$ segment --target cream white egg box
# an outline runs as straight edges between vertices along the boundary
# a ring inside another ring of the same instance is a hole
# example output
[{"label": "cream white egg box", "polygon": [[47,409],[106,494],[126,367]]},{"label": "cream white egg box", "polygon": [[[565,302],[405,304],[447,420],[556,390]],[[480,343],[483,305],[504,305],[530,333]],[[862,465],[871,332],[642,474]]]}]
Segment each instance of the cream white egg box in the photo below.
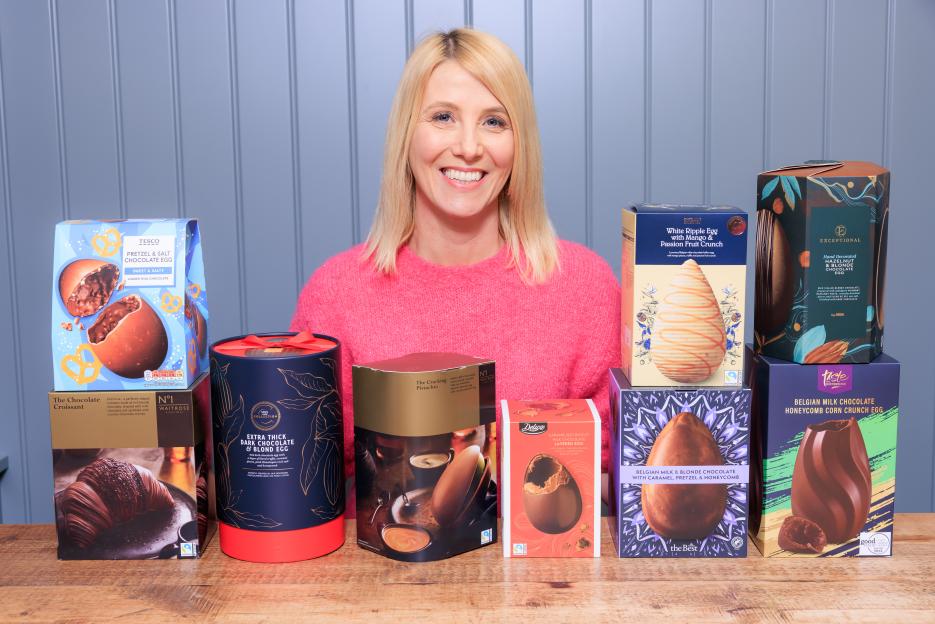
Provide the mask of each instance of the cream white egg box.
[{"label": "cream white egg box", "polygon": [[741,386],[743,378],[746,268],[748,215],[743,211],[731,206],[640,204],[622,210],[622,315],[621,332],[622,370],[632,386]]}]

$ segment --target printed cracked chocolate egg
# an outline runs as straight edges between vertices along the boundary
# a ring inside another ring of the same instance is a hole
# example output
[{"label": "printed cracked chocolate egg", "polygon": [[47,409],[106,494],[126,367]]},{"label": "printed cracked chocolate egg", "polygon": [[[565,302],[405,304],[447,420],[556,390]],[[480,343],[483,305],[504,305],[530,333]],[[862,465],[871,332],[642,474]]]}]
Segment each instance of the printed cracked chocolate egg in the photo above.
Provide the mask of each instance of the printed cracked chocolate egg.
[{"label": "printed cracked chocolate egg", "polygon": [[652,360],[659,371],[673,381],[684,383],[699,383],[711,377],[723,361],[726,351],[726,334],[719,304],[709,283],[697,262],[691,259],[685,261],[662,295],[659,305],[651,344]]},{"label": "printed cracked chocolate egg", "polygon": [[146,370],[155,370],[160,367],[166,356],[168,349],[168,340],[165,328],[160,318],[149,304],[137,295],[128,295],[110,305],[102,311],[95,322],[88,330],[88,339],[92,349],[105,367],[122,377],[131,378],[142,378]]},{"label": "printed cracked chocolate egg", "polygon": [[120,271],[116,265],[101,260],[89,259],[80,259],[72,262],[63,269],[59,277],[59,292],[62,300],[69,314],[75,317],[85,317],[95,313],[107,304],[118,282]]},{"label": "printed cracked chocolate egg", "polygon": [[186,293],[185,298],[185,317],[190,324],[195,338],[197,353],[199,357],[204,357],[207,346],[207,331],[206,322],[198,307],[190,297]]},{"label": "printed cracked chocolate egg", "polygon": [[789,243],[779,220],[771,210],[758,210],[755,269],[755,315],[754,320],[755,330],[760,334],[766,336],[780,331],[788,321],[793,299],[793,258]]},{"label": "printed cracked chocolate egg", "polygon": [[[643,515],[651,528],[660,536],[675,539],[701,539],[711,534],[723,518],[727,500],[727,484],[643,484],[641,498]],[[646,466],[708,466],[723,465],[724,461],[717,444],[708,427],[696,416],[689,412],[681,412],[671,419],[657,436],[646,462]]]},{"label": "printed cracked chocolate egg", "polygon": [[846,542],[859,534],[867,520],[872,494],[872,479],[866,448],[856,418],[845,420],[830,420],[807,426],[798,450],[793,471],[791,493],[791,507],[794,515],[810,520],[820,526],[831,543]]},{"label": "printed cracked chocolate egg", "polygon": [[574,527],[582,513],[582,497],[577,483],[569,471],[556,457],[546,454],[538,454],[531,459],[525,471],[523,490],[523,503],[528,519],[535,528],[545,533],[554,534],[563,533]]}]

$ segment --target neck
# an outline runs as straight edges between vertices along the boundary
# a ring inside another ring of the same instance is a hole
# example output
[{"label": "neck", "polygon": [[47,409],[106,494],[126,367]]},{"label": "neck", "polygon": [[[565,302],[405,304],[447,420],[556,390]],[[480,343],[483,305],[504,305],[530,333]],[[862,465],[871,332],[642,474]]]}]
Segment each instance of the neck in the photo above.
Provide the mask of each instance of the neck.
[{"label": "neck", "polygon": [[476,263],[496,255],[502,244],[499,232],[499,218],[497,202],[493,203],[478,214],[467,217],[454,217],[429,207],[417,197],[414,213],[414,230],[409,242],[409,247],[416,255],[432,263],[447,266],[467,265]]}]

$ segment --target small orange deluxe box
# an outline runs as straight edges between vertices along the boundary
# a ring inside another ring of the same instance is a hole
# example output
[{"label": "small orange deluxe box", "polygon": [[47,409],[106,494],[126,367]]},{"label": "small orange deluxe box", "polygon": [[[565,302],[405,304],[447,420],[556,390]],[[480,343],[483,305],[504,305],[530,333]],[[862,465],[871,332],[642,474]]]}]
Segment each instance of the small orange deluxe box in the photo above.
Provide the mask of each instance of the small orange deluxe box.
[{"label": "small orange deluxe box", "polygon": [[601,421],[593,401],[589,399],[557,399],[551,400],[502,401],[503,460],[502,465],[502,539],[505,557],[600,557],[600,457]]}]

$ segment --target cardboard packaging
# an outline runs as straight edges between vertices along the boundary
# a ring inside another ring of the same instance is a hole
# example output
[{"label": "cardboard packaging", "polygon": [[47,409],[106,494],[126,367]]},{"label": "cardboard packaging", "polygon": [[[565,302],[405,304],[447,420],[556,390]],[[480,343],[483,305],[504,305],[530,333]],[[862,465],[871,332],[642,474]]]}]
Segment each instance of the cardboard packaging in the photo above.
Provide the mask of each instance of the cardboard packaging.
[{"label": "cardboard packaging", "polygon": [[210,384],[205,374],[186,390],[155,391],[49,392],[55,497],[54,502],[60,559],[113,559],[198,558],[215,530],[214,483],[211,429]]},{"label": "cardboard packaging", "polygon": [[622,369],[632,386],[738,386],[742,385],[747,223],[747,216],[742,210],[727,206],[652,205],[642,204],[623,209],[622,282]]},{"label": "cardboard packaging", "polygon": [[505,557],[600,557],[600,479],[601,419],[592,399],[552,399],[538,401],[501,401],[503,440],[502,446],[503,458],[503,551]]},{"label": "cardboard packaging", "polygon": [[758,355],[753,365],[753,419],[750,534],[763,556],[794,557],[882,556],[891,555],[894,510],[899,380],[899,362],[883,353],[872,362],[864,365],[832,364],[801,365]]},{"label": "cardboard packaging", "polygon": [[285,562],[309,559],[333,552],[345,542],[345,491],[343,425],[340,379],[340,346],[336,338],[303,332],[243,336],[226,339],[211,345],[212,397],[217,483],[220,550],[231,557],[254,562]]},{"label": "cardboard packaging", "polygon": [[750,433],[750,390],[743,388],[633,388],[620,369],[610,369],[612,429],[610,468],[611,534],[619,557],[744,557],[747,553],[748,456]]},{"label": "cardboard packaging", "polygon": [[495,366],[492,360],[450,353],[416,353],[405,356],[353,367],[355,442],[357,534],[359,546],[393,559],[408,561],[430,561],[450,557],[497,541],[497,462],[496,457]]},{"label": "cardboard packaging", "polygon": [[129,219],[106,221],[64,221],[55,228],[51,333],[54,386],[55,391],[101,390],[187,389],[201,373],[207,371],[207,298],[199,230],[195,219]]},{"label": "cardboard packaging", "polygon": [[755,342],[757,353],[799,363],[869,363],[881,353],[884,324],[884,295],[888,225],[889,171],[877,165],[865,162],[812,161],[760,174],[757,181],[758,214],[756,252]]}]

